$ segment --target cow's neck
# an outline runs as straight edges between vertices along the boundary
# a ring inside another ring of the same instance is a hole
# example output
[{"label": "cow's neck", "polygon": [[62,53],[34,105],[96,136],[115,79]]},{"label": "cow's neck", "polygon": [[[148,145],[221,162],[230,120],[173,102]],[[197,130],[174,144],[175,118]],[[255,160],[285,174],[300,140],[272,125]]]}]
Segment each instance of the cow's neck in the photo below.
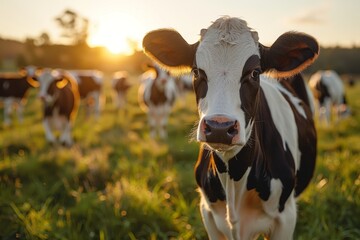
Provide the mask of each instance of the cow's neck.
[{"label": "cow's neck", "polygon": [[225,173],[226,172],[229,178],[234,181],[238,181],[241,180],[248,168],[252,166],[253,162],[258,158],[259,158],[262,153],[260,143],[257,136],[256,130],[256,126],[254,125],[252,130],[251,137],[251,144],[246,145],[235,153],[223,153],[213,152],[214,160],[216,168],[219,174]]},{"label": "cow's neck", "polygon": [[[251,171],[251,167],[256,159],[260,157],[261,153],[259,143],[256,139],[252,145],[246,145],[236,154],[232,158],[224,160],[221,155],[213,152],[213,157],[218,175],[226,197],[227,215],[227,219],[230,224],[233,225],[237,224],[240,220],[241,215],[239,215],[240,209],[246,199],[246,193],[249,189],[247,184],[249,175]],[[252,138],[256,137],[256,132],[252,131]]]}]

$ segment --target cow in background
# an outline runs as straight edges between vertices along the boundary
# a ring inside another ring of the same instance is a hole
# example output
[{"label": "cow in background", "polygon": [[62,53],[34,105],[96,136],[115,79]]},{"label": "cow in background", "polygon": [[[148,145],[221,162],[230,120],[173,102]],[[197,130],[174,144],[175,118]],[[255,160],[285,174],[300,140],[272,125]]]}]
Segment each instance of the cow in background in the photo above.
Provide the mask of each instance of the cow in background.
[{"label": "cow in background", "polygon": [[175,101],[177,88],[176,87],[175,80],[169,73],[169,72],[162,69],[157,65],[149,65],[150,70],[149,70],[142,74],[141,79],[141,84],[138,91],[138,95],[139,103],[142,109],[147,112],[148,118],[148,123],[150,127],[150,136],[154,139],[157,135],[164,140],[167,136],[167,131],[166,129],[168,121],[168,117],[171,111],[171,109]]},{"label": "cow in background", "polygon": [[79,105],[80,98],[78,88],[77,82],[73,75],[66,71],[56,70],[46,68],[41,70],[37,74],[37,79],[40,85],[39,97],[43,103],[43,113],[44,115],[43,124],[45,132],[45,136],[48,142],[53,144],[57,142],[54,132],[56,130],[60,132],[59,142],[66,146],[71,146],[73,143],[73,139],[71,133],[72,129]]},{"label": "cow in background", "polygon": [[328,125],[330,124],[331,116],[333,110],[335,113],[336,121],[348,116],[351,114],[351,110],[347,104],[347,100],[346,100],[344,83],[340,77],[335,71],[331,70],[324,71],[320,70],[312,75],[309,80],[309,85],[311,89],[316,100],[317,110],[318,117],[320,122],[324,122]]},{"label": "cow in background", "polygon": [[17,114],[19,122],[22,123],[23,121],[23,110],[26,103],[26,99],[28,91],[31,87],[37,87],[38,83],[33,79],[35,73],[36,67],[32,66],[28,66],[21,69],[17,72],[10,72],[0,73],[0,100],[3,101],[4,107],[4,125],[6,126],[11,125],[11,115],[14,104],[16,106]]},{"label": "cow in background", "polygon": [[77,82],[80,96],[80,99],[85,102],[86,112],[89,117],[93,111],[96,118],[99,118],[101,110],[102,102],[102,98],[103,74],[101,71],[95,70],[69,70],[69,73],[73,75]]},{"label": "cow in background", "polygon": [[218,19],[208,28],[202,30],[200,41],[189,45],[178,32],[172,29],[161,29],[150,32],[143,38],[143,48],[146,54],[167,70],[182,71],[192,69],[193,83],[199,115],[199,121],[196,138],[201,144],[198,160],[194,171],[201,198],[200,209],[209,239],[257,239],[259,234],[264,234],[267,239],[282,240],[292,239],[297,217],[296,199],[307,187],[313,175],[316,159],[316,150],[317,138],[312,113],[309,106],[301,99],[298,90],[280,83],[275,79],[267,76],[267,72],[278,78],[289,78],[302,71],[318,57],[319,45],[314,38],[306,34],[295,32],[284,33],[268,48],[259,42],[258,33],[248,26],[245,20],[226,16]]},{"label": "cow in background", "polygon": [[112,81],[112,86],[113,92],[112,96],[114,104],[117,110],[119,110],[124,109],[124,108],[126,104],[126,95],[128,91],[131,86],[128,82],[128,73],[125,71],[118,71],[113,74]]}]

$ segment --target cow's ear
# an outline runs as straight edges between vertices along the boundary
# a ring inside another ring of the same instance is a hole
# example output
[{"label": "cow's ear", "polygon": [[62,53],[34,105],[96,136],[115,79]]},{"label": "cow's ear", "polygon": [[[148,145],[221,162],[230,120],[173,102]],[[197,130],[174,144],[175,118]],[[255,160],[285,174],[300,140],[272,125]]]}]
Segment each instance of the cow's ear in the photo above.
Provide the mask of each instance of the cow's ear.
[{"label": "cow's ear", "polygon": [[270,48],[264,46],[260,44],[261,64],[263,71],[269,71],[277,77],[289,77],[294,75],[302,71],[311,64],[315,61],[318,56],[319,52],[319,47],[318,43],[315,38],[306,34],[302,33],[291,32],[287,32],[280,36],[274,43]]},{"label": "cow's ear", "polygon": [[21,67],[20,69],[19,67],[19,74],[23,76],[27,75],[27,71],[25,67]]},{"label": "cow's ear", "polygon": [[187,69],[191,68],[193,63],[195,54],[198,44],[198,42],[192,45],[188,44],[178,32],[170,29],[161,29],[150,32],[144,37],[143,42],[143,47],[144,51],[147,55],[158,63],[166,69],[171,70],[176,70]]},{"label": "cow's ear", "polygon": [[65,87],[68,83],[69,82],[68,79],[65,78],[65,77],[61,77],[56,79],[56,84],[57,88],[61,89]]}]

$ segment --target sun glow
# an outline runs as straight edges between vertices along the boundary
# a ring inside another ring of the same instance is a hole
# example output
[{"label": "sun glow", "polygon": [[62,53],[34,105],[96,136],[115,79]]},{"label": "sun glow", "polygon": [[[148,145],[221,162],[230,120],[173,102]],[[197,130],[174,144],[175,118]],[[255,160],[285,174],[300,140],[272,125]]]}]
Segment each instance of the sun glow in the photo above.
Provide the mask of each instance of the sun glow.
[{"label": "sun glow", "polygon": [[116,15],[108,15],[100,20],[96,27],[91,33],[88,42],[89,46],[93,47],[98,46],[103,46],[107,48],[111,53],[116,54],[124,54],[128,55],[132,54],[134,46],[134,42],[137,41],[137,37],[138,33],[133,30],[137,29],[131,17],[124,15],[120,16]]}]

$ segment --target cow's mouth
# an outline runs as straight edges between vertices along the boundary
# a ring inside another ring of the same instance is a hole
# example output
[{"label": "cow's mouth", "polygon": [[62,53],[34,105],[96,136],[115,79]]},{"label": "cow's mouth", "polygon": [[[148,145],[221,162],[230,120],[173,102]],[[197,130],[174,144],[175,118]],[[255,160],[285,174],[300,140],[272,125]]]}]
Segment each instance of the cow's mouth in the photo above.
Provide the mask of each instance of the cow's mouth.
[{"label": "cow's mouth", "polygon": [[216,143],[212,143],[206,142],[207,147],[210,149],[221,152],[225,152],[234,150],[236,148],[242,147],[242,145],[238,144],[230,144]]}]

